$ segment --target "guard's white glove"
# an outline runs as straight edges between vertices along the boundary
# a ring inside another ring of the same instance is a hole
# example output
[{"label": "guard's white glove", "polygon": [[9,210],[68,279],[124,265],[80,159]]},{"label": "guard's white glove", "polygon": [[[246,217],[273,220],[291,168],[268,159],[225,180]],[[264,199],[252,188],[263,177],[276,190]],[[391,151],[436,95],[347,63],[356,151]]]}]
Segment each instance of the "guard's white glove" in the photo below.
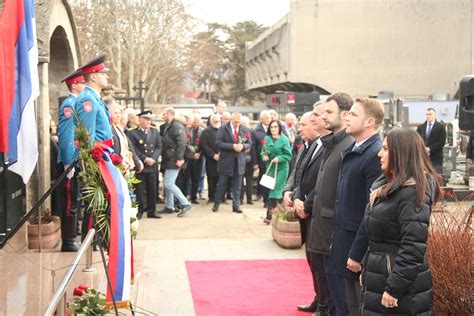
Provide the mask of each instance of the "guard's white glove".
[{"label": "guard's white glove", "polygon": [[[72,179],[75,173],[75,168],[72,168],[68,174],[66,175],[67,179]],[[68,165],[66,165],[64,166],[65,170],[70,166]]]}]

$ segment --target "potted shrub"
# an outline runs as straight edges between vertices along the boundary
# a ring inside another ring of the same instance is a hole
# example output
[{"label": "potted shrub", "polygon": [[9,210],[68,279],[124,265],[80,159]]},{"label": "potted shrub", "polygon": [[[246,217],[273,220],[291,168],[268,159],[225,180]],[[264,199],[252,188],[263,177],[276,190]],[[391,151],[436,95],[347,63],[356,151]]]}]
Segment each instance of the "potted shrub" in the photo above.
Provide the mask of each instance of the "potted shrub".
[{"label": "potted shrub", "polygon": [[300,248],[302,244],[299,221],[296,217],[293,209],[287,209],[282,205],[278,205],[273,211],[272,220],[272,237],[277,244],[283,248],[291,249],[295,249]]},{"label": "potted shrub", "polygon": [[[48,210],[41,218],[41,233],[42,249],[51,249],[55,248],[58,244],[61,238],[60,221],[60,217],[51,215]],[[39,217],[34,215],[27,224],[28,244],[29,249],[39,249],[39,231],[38,227]]]}]

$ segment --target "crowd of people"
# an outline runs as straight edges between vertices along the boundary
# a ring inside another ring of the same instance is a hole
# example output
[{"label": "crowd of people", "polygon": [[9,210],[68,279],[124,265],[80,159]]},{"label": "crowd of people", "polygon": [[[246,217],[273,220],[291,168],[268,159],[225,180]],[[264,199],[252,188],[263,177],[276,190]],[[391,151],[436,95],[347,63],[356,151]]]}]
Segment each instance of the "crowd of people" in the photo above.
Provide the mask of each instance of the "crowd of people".
[{"label": "crowd of people", "polygon": [[[103,64],[104,56],[92,61],[66,77],[65,81],[71,93],[59,110],[58,137],[54,142],[60,166],[56,173],[69,166],[75,158],[73,111],[89,130],[92,143],[112,139],[114,152],[122,157],[125,172],[134,171],[140,182],[135,185],[139,220],[146,212],[147,218],[159,218],[164,214],[176,212],[178,217],[186,216],[195,204],[202,203],[204,182],[207,177],[209,211],[219,212],[221,204],[232,201],[232,212],[241,213],[244,200],[249,204],[262,199],[265,211],[264,222],[269,225],[274,209],[280,204],[293,209],[300,221],[302,237],[314,287],[314,299],[310,304],[298,306],[299,310],[324,315],[430,314],[432,308],[431,277],[425,255],[431,206],[441,198],[439,174],[442,170],[442,160],[439,156],[446,138],[444,127],[437,121],[435,109],[427,109],[427,121],[415,131],[410,129],[394,129],[381,138],[379,128],[384,118],[383,108],[376,99],[354,98],[345,93],[336,93],[315,104],[312,111],[302,114],[297,125],[297,117],[289,112],[282,121],[274,110],[265,110],[260,113],[259,121],[253,129],[248,118],[237,112],[229,113],[224,102],[219,103],[214,114],[204,119],[198,111],[189,116],[177,115],[172,107],[163,110],[163,124],[154,127],[150,110],[139,113],[119,107],[111,97],[101,99],[100,92],[107,84],[107,70]],[[77,167],[71,170],[62,189],[66,198],[63,214],[63,251],[76,251],[79,244],[75,241],[78,210]],[[272,187],[260,186],[260,180],[265,174],[276,180]],[[83,237],[90,226],[92,219],[86,211],[82,227]],[[163,180],[164,200],[160,196],[160,172]],[[253,191],[254,174],[258,174],[255,196]],[[164,207],[157,212],[156,204],[164,201]]]},{"label": "crowd of people", "polygon": [[434,109],[427,109],[427,121],[416,131],[409,129],[394,129],[382,138],[378,129],[384,118],[383,108],[377,100],[362,98],[354,99],[346,93],[335,93],[324,101],[316,103],[312,112],[305,113],[300,119],[299,132],[304,143],[296,158],[295,166],[284,188],[284,204],[293,208],[300,219],[302,238],[305,243],[306,254],[314,286],[314,297],[310,304],[297,306],[300,311],[312,312],[316,315],[383,315],[388,314],[411,315],[430,315],[432,310],[432,289],[431,276],[425,255],[431,206],[440,199],[440,174],[435,170],[443,170],[433,153],[440,151],[436,144],[443,135],[439,128],[435,134],[430,127],[440,124],[436,121]]}]

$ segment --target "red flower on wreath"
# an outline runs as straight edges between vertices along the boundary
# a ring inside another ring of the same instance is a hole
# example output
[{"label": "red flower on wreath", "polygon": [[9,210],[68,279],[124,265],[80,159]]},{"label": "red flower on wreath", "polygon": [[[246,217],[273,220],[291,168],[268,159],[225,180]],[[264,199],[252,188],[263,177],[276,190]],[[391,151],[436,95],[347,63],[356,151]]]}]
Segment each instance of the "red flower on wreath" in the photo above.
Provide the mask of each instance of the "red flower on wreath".
[{"label": "red flower on wreath", "polygon": [[250,134],[249,133],[245,133],[244,137],[247,139],[250,139]]},{"label": "red flower on wreath", "polygon": [[82,291],[87,291],[88,290],[88,286],[84,284],[80,284],[78,287],[78,288],[84,290]]},{"label": "red flower on wreath", "polygon": [[118,154],[114,153],[113,153],[109,155],[111,156],[110,157],[112,161],[112,162],[114,165],[118,165],[122,163],[123,160],[122,159]]},{"label": "red flower on wreath", "polygon": [[196,143],[200,143],[200,139],[198,136],[195,140]]},{"label": "red flower on wreath", "polygon": [[102,158],[103,153],[102,150],[98,149],[94,149],[92,152],[92,157],[95,161],[99,162]]},{"label": "red flower on wreath", "polygon": [[191,134],[187,133],[186,136],[187,139],[190,139],[191,138]]},{"label": "red flower on wreath", "polygon": [[264,138],[261,142],[262,145],[266,145],[266,143],[267,143],[265,139]]},{"label": "red flower on wreath", "polygon": [[79,297],[83,295],[85,291],[85,290],[82,289],[78,287],[79,288],[75,288],[73,292],[74,297],[75,296],[79,296]]}]

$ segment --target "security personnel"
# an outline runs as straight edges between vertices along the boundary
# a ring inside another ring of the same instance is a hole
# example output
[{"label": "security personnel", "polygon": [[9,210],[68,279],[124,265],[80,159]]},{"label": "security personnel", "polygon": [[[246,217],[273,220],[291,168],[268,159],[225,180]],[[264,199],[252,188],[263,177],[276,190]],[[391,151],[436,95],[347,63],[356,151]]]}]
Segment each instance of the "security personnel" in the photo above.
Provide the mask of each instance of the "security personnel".
[{"label": "security personnel", "polygon": [[90,133],[90,142],[92,146],[96,142],[100,142],[113,138],[110,121],[110,114],[109,110],[101,98],[100,92],[108,85],[108,77],[107,73],[109,69],[105,67],[104,60],[105,62],[106,55],[102,54],[80,68],[85,80],[86,87],[77,98],[77,102],[75,107],[79,120]]},{"label": "security personnel", "polygon": [[[61,82],[65,82],[70,92],[69,96],[64,100],[60,107],[59,112],[58,134],[59,146],[58,163],[63,164],[66,170],[78,155],[77,149],[74,143],[74,120],[73,113],[77,97],[85,88],[84,79],[81,72],[76,70],[65,77]],[[77,251],[80,247],[76,240],[77,224],[77,216],[79,208],[78,197],[78,181],[75,167],[68,174],[65,181],[60,185],[59,197],[61,201],[61,224],[62,244],[61,251],[66,252]]]},{"label": "security personnel", "polygon": [[138,218],[140,219],[146,210],[148,218],[161,218],[160,214],[156,214],[156,198],[157,186],[158,164],[158,159],[160,155],[162,146],[162,142],[159,130],[151,126],[151,111],[145,111],[138,114],[139,118],[139,126],[129,131],[129,137],[137,155],[144,165],[143,171],[136,174],[137,179],[142,181],[135,186],[137,198],[139,203]]},{"label": "security personnel", "polygon": [[[83,126],[89,131],[90,137],[90,144],[92,145],[96,142],[102,142],[113,137],[110,121],[110,114],[109,110],[101,98],[100,92],[108,85],[108,77],[107,73],[109,69],[105,67],[104,63],[106,55],[102,54],[79,68],[84,78],[86,86],[84,90],[78,96],[75,108],[78,118]],[[84,239],[93,223],[92,218],[92,213],[86,208],[82,225],[82,239]]]}]

